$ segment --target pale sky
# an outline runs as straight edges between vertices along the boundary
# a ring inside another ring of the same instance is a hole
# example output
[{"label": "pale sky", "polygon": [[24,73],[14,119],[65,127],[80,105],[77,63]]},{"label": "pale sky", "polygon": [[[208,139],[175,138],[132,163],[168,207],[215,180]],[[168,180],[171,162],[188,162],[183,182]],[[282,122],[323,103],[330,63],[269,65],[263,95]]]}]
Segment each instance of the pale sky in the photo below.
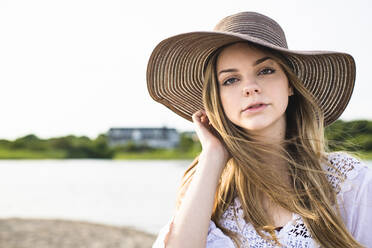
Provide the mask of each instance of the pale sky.
[{"label": "pale sky", "polygon": [[68,0],[0,0],[0,84],[2,88],[0,92],[1,119],[0,138],[13,139],[32,133],[44,138],[68,135],[86,135],[92,138],[107,131],[111,127],[160,127],[164,125],[171,128],[176,128],[180,131],[193,129],[192,123],[183,119],[162,105],[153,101],[148,93],[146,83],[146,68],[148,59],[153,49],[161,40],[183,32],[211,30],[218,21],[228,15],[243,11],[255,11],[267,15],[277,21],[285,31],[289,48],[296,50],[323,50],[347,52],[354,56],[357,68],[356,85],[350,102],[341,119],[345,120],[362,119],[372,120],[371,99],[372,86],[370,62],[372,51],[372,2],[367,0],[317,1],[277,1],[226,1],[206,0],[170,1]]}]

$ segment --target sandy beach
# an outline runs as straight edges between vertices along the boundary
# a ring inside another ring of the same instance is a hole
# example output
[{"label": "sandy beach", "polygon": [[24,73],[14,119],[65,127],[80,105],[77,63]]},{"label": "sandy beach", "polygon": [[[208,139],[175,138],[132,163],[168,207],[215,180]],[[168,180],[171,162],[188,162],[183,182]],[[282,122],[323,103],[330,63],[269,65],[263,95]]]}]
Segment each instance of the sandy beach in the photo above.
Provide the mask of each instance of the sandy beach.
[{"label": "sandy beach", "polygon": [[30,219],[11,218],[9,219],[0,219],[0,248],[70,248],[74,247],[79,248],[149,248],[155,240],[155,236],[132,228],[111,226],[86,222],[62,220]]}]

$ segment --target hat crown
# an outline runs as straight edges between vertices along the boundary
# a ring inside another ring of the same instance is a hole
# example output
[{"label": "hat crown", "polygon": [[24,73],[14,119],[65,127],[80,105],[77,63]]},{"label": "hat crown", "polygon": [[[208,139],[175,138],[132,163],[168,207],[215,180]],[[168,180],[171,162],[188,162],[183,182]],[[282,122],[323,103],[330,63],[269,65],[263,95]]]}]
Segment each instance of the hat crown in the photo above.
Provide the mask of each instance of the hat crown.
[{"label": "hat crown", "polygon": [[221,32],[230,32],[240,34],[245,34],[256,38],[277,46],[288,48],[284,32],[278,23],[272,19],[266,16],[259,13],[253,12],[241,12],[224,18],[215,26],[214,30]]}]

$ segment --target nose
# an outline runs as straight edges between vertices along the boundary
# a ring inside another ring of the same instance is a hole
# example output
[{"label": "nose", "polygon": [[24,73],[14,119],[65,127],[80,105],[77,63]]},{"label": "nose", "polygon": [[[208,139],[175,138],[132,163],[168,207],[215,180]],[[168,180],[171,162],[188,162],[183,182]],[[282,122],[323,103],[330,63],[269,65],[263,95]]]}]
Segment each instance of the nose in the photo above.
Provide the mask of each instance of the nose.
[{"label": "nose", "polygon": [[261,93],[261,90],[258,84],[254,82],[249,82],[251,83],[248,83],[244,86],[243,91],[243,95],[245,96],[254,95],[252,94],[257,94]]}]

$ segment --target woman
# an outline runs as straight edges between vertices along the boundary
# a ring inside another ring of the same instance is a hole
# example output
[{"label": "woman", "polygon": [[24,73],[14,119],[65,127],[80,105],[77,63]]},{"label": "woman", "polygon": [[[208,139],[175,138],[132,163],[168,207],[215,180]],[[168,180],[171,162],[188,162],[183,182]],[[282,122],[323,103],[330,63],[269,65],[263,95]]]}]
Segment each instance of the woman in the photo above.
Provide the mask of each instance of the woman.
[{"label": "woman", "polygon": [[368,224],[372,223],[372,215],[368,210],[372,205],[372,170],[347,153],[328,153],[324,136],[324,127],[336,120],[344,110],[351,96],[355,79],[355,66],[353,58],[348,54],[333,52],[302,52],[289,50],[281,27],[269,17],[253,12],[244,12],[223,18],[213,32],[195,32],[177,35],[161,42],[154,50],[149,61],[147,74],[148,88],[152,97],[181,116],[193,122],[202,147],[202,152],[185,172],[178,196],[176,211],[172,219],[161,231],[153,247],[346,247],[372,247],[372,239],[368,233]]}]

